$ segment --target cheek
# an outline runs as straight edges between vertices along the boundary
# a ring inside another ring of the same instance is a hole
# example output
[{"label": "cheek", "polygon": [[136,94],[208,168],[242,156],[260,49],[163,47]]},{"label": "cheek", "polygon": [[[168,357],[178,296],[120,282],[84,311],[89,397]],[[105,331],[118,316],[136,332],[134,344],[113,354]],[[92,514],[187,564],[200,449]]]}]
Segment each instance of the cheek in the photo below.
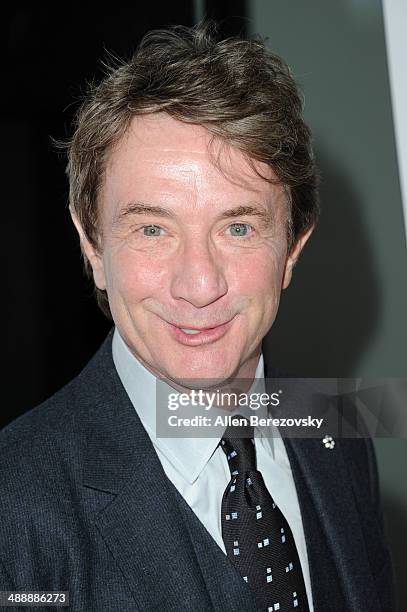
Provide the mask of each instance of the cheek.
[{"label": "cheek", "polygon": [[136,303],[142,300],[147,299],[161,292],[165,285],[165,268],[152,258],[135,254],[131,249],[121,249],[119,250],[113,250],[106,256],[105,263],[105,273],[107,281],[107,291],[110,299]]},{"label": "cheek", "polygon": [[281,255],[274,252],[264,251],[253,254],[253,256],[237,259],[231,268],[229,278],[231,287],[237,292],[250,298],[256,302],[262,302],[263,307],[273,307],[279,300],[284,269],[284,259]]}]

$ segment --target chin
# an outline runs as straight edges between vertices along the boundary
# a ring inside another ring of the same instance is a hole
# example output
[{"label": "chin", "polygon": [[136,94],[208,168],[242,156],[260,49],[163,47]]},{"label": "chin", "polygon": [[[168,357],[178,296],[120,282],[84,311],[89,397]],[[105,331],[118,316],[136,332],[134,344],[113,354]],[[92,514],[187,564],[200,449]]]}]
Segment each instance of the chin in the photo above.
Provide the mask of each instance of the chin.
[{"label": "chin", "polygon": [[202,388],[206,386],[217,386],[233,376],[238,368],[238,364],[227,364],[223,359],[222,363],[216,363],[208,361],[202,361],[198,363],[191,362],[187,364],[179,364],[178,367],[173,363],[170,368],[166,368],[166,374],[169,379],[183,386],[190,388]]}]

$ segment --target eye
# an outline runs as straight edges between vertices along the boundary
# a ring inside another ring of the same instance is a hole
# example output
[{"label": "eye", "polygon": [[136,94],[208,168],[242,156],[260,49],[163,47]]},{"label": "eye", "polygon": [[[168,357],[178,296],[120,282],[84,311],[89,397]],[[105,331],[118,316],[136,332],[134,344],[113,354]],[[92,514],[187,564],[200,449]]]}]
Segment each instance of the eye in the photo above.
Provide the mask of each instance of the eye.
[{"label": "eye", "polygon": [[150,224],[151,225],[146,225],[141,228],[139,228],[143,231],[143,235],[150,237],[155,237],[160,235],[161,229],[160,227],[156,225]]},{"label": "eye", "polygon": [[234,236],[238,237],[245,236],[250,233],[252,229],[253,229],[251,225],[247,223],[234,223],[229,226],[231,231],[231,235]]}]

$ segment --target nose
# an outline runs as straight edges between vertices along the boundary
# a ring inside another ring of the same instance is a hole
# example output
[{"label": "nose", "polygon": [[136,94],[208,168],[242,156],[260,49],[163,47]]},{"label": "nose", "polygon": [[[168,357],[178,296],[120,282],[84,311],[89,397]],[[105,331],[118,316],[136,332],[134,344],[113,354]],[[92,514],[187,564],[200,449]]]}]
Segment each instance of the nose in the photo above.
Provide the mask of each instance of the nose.
[{"label": "nose", "polygon": [[222,258],[217,254],[214,246],[207,237],[200,237],[194,236],[184,243],[182,249],[177,255],[177,260],[172,269],[171,292],[173,298],[185,300],[197,308],[201,308],[212,303],[227,293],[228,288],[222,264]]}]

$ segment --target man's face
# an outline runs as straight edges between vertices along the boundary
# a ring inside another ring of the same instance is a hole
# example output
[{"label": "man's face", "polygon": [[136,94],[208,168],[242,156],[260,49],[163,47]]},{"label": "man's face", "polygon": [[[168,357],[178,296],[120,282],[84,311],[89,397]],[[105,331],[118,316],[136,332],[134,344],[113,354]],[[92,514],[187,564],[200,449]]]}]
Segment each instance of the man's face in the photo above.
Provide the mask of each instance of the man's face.
[{"label": "man's face", "polygon": [[[287,256],[287,198],[282,186],[273,185],[258,177],[237,149],[223,146],[221,156],[223,173],[213,163],[208,152],[209,134],[203,127],[181,123],[164,114],[135,117],[126,135],[110,154],[100,198],[101,253],[97,254],[81,233],[82,242],[93,269],[96,286],[107,291],[113,320],[131,351],[156,375],[178,383],[182,378],[217,379],[225,380],[230,377],[250,378],[254,375],[263,339],[275,319],[281,291],[290,281],[292,267],[303,243]],[[260,171],[271,177],[272,170],[268,166],[258,163]]]}]

